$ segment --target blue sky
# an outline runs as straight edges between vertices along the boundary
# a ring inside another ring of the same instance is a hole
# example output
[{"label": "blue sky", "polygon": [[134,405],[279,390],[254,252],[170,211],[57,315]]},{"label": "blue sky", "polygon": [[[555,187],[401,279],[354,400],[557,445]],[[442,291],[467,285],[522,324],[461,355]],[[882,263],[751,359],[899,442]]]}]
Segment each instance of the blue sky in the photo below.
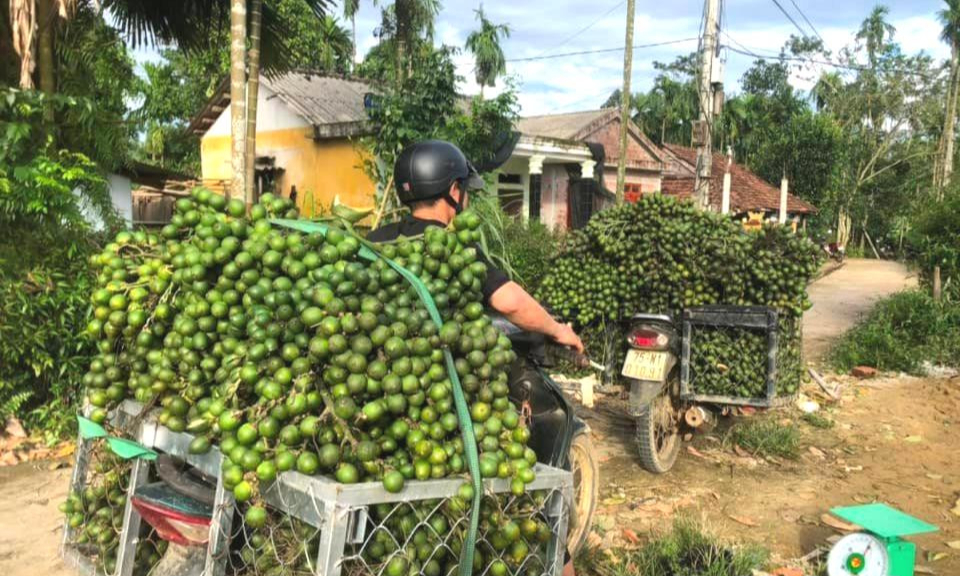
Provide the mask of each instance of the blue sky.
[{"label": "blue sky", "polygon": [[[624,44],[626,0],[595,0],[591,2],[569,0],[525,1],[486,0],[484,10],[492,21],[509,24],[513,32],[504,45],[507,59],[620,47]],[[518,80],[522,115],[577,111],[598,108],[622,81],[622,51],[536,61],[508,63],[508,72]],[[758,52],[776,53],[791,33],[799,33],[771,0],[726,0],[724,31],[740,44]],[[700,26],[702,0],[636,0],[635,45],[697,37]],[[793,5],[797,4],[833,51],[851,43],[861,21],[877,3],[870,0],[778,0],[800,26],[808,26]],[[890,20],[897,29],[896,38],[908,54],[923,51],[938,58],[949,58],[949,48],[940,41],[936,13],[943,4],[942,0],[903,0],[885,3],[890,9]],[[476,27],[474,10],[480,3],[476,0],[445,0],[436,27],[436,42],[462,47],[468,34]],[[676,56],[696,50],[696,40],[684,43],[635,51],[632,80],[635,91],[648,88],[654,76],[653,61],[672,61]],[[379,22],[379,9],[367,0],[362,1],[357,21],[358,49],[361,55],[377,42],[373,33]],[[739,78],[752,62],[752,58],[727,52],[724,80],[728,92],[736,91]],[[457,59],[458,70],[467,79],[462,90],[469,94],[477,92],[470,55],[464,52]],[[138,59],[156,58],[154,51],[137,51]],[[794,82],[803,89],[807,81],[797,77]],[[340,13],[340,5],[331,4],[331,12]]]}]

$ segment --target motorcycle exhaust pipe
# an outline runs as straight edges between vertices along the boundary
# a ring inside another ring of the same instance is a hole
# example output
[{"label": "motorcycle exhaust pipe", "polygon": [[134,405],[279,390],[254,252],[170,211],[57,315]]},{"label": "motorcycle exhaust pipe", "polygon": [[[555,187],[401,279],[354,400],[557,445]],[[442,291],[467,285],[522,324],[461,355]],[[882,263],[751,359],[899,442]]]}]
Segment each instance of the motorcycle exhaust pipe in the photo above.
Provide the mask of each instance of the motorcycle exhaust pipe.
[{"label": "motorcycle exhaust pipe", "polygon": [[692,406],[684,413],[684,420],[688,426],[699,431],[711,431],[715,426],[717,421],[716,416],[713,412],[700,406]]}]

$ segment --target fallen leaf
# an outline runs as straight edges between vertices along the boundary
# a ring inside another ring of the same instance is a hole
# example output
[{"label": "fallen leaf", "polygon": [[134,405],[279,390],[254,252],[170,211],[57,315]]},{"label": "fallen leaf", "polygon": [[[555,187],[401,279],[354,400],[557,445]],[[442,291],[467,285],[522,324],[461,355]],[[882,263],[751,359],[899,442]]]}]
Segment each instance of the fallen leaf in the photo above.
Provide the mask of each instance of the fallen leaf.
[{"label": "fallen leaf", "polygon": [[850,472],[856,472],[863,471],[863,466],[857,465],[859,466],[844,466],[844,468],[845,472],[849,473]]},{"label": "fallen leaf", "polygon": [[861,530],[861,527],[855,524],[849,523],[839,519],[827,513],[823,513],[819,518],[822,523],[841,531],[850,532]]},{"label": "fallen leaf", "polygon": [[72,442],[64,442],[53,454],[53,458],[64,458],[70,456],[74,454],[76,449],[76,444]]},{"label": "fallen leaf", "polygon": [[918,435],[911,435],[904,438],[905,443],[906,442],[913,443],[919,443],[923,441],[923,440],[922,436]]},{"label": "fallen leaf", "polygon": [[926,560],[929,562],[935,562],[943,559],[949,556],[946,552],[934,552],[928,551],[926,554]]},{"label": "fallen leaf", "polygon": [[611,497],[605,499],[601,501],[601,504],[605,506],[614,506],[622,504],[626,502],[626,497]]},{"label": "fallen leaf", "polygon": [[53,461],[48,465],[47,470],[49,471],[53,471],[67,466],[67,463],[62,461]]},{"label": "fallen leaf", "polygon": [[926,477],[932,480],[940,480],[944,477],[940,474],[926,473]]},{"label": "fallen leaf", "polygon": [[734,451],[738,456],[745,457],[751,457],[751,454],[742,448],[738,445],[734,445]]},{"label": "fallen leaf", "polygon": [[693,456],[700,458],[706,459],[707,457],[692,446],[687,446],[687,452]]},{"label": "fallen leaf", "polygon": [[636,545],[640,543],[640,540],[636,532],[628,528],[624,528],[621,533],[624,539],[632,544]]},{"label": "fallen leaf", "polygon": [[950,548],[960,550],[960,540],[956,540],[958,541],[954,541],[946,542],[945,544]]},{"label": "fallen leaf", "polygon": [[756,527],[760,525],[753,520],[749,518],[742,516],[728,515],[728,517],[736,522],[746,526],[752,527]]},{"label": "fallen leaf", "polygon": [[936,573],[932,568],[922,565],[917,565],[914,570],[915,574],[924,574],[935,575]]},{"label": "fallen leaf", "polygon": [[821,459],[825,459],[826,455],[823,451],[818,448],[814,446],[809,446],[808,451],[814,456]]}]

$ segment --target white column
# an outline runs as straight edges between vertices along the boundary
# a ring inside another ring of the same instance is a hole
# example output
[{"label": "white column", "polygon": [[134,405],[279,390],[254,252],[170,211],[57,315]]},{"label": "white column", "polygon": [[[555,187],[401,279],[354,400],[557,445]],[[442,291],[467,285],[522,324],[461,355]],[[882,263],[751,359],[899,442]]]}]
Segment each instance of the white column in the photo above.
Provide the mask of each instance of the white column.
[{"label": "white column", "polygon": [[530,208],[530,174],[529,168],[522,172],[521,175],[523,191],[522,221],[527,222],[529,218]]},{"label": "white column", "polygon": [[722,214],[728,214],[730,210],[731,175],[729,172],[725,172],[723,180],[721,211]]},{"label": "white column", "polygon": [[595,175],[594,170],[596,162],[592,160],[586,160],[581,163],[581,178],[586,179],[593,179]]},{"label": "white column", "polygon": [[787,206],[788,184],[788,179],[784,176],[781,181],[780,198],[779,213],[778,222],[785,225],[787,217]]}]

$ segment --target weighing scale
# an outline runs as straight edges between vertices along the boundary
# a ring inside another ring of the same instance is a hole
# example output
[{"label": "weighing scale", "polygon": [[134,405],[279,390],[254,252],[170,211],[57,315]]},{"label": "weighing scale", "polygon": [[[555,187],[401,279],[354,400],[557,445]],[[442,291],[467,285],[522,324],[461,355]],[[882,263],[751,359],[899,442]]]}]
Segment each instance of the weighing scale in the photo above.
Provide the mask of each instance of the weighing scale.
[{"label": "weighing scale", "polygon": [[885,504],[877,503],[859,506],[831,508],[831,513],[844,520],[863,528],[864,531],[850,534],[844,537],[835,544],[828,555],[827,566],[829,576],[914,576],[916,546],[905,540],[901,537],[938,531],[937,527],[910,516]]}]

